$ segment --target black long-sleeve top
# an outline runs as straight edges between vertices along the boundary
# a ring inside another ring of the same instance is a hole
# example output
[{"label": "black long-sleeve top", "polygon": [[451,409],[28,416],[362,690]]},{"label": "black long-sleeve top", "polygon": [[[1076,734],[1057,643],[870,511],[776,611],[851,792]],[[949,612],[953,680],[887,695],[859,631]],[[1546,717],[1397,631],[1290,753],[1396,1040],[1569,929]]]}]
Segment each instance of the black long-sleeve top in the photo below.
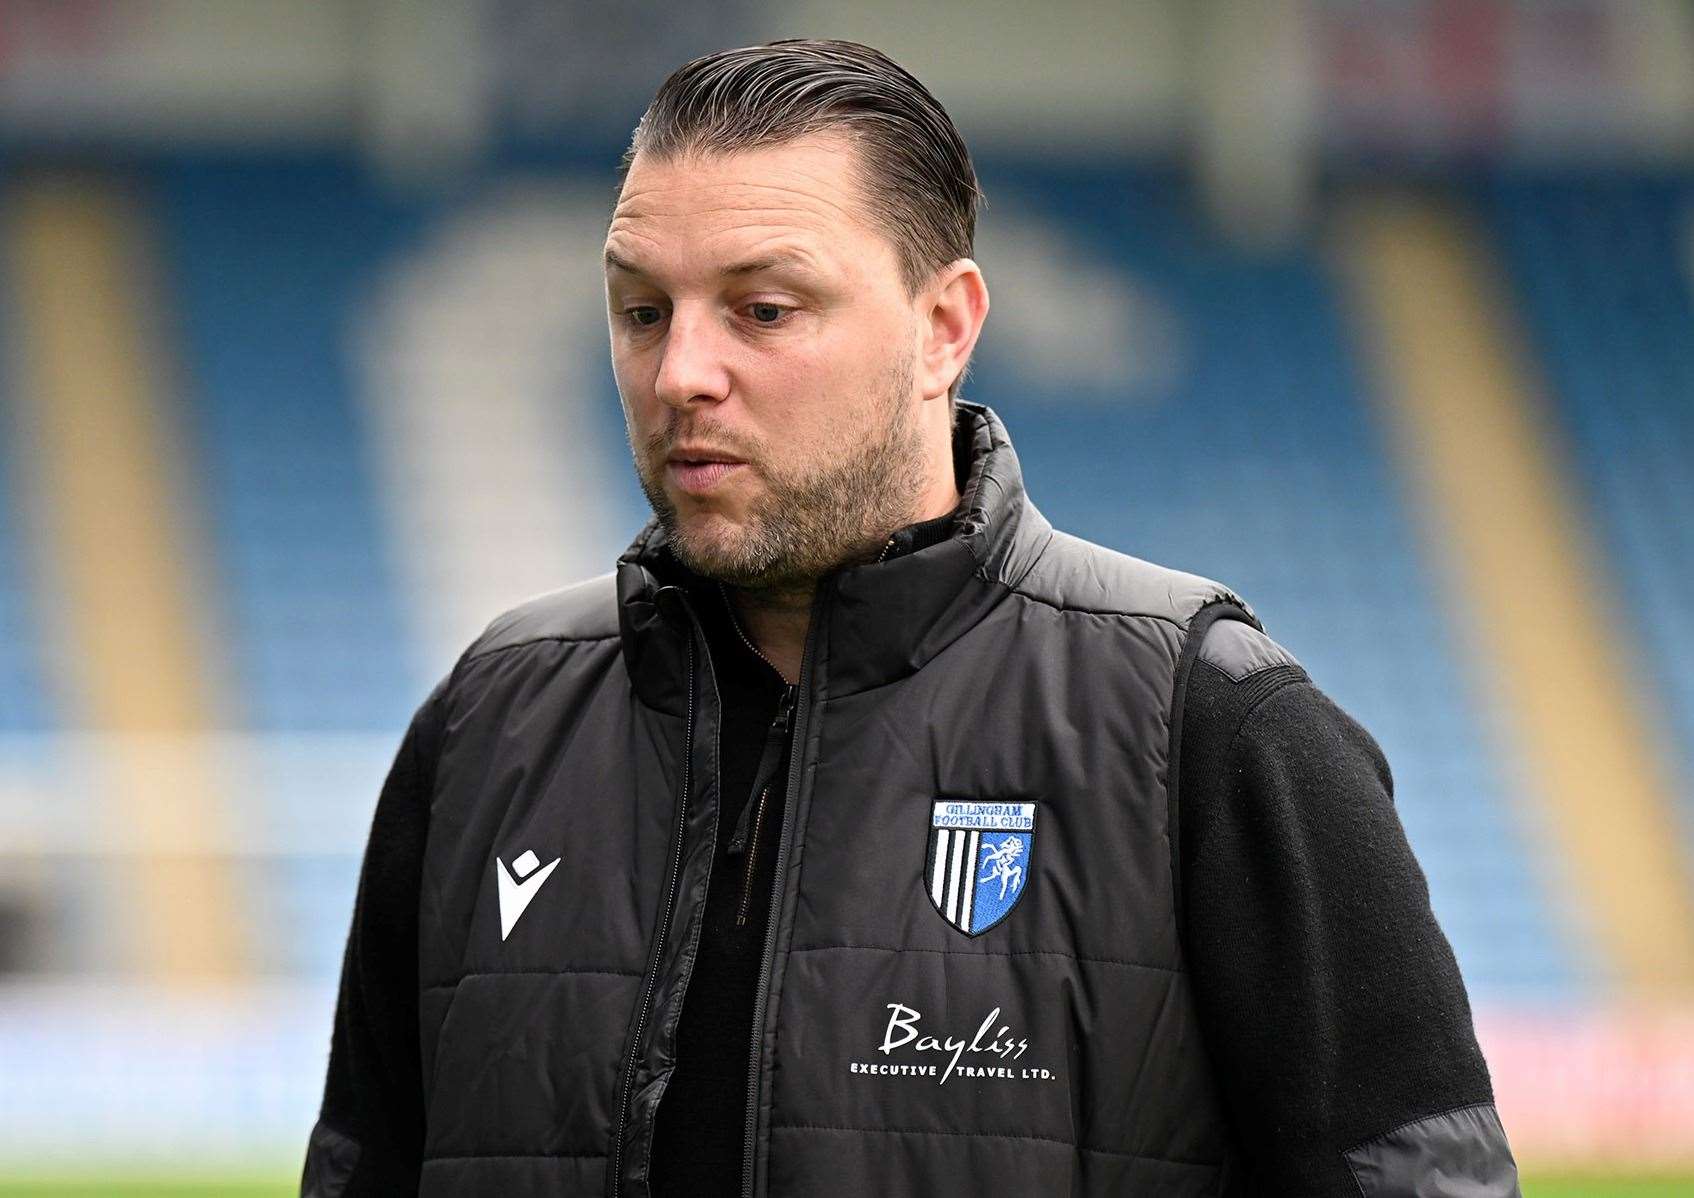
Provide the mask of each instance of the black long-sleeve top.
[{"label": "black long-sleeve top", "polygon": [[[1427,1117],[1493,1102],[1456,961],[1430,910],[1426,884],[1394,810],[1390,771],[1374,739],[1289,661],[1232,673],[1200,655],[1192,671],[1182,711],[1178,839],[1182,936],[1203,1032],[1254,1193],[1358,1196],[1361,1190],[1343,1154],[1357,1145]],[[661,1196],[739,1195],[751,1020],[783,788],[770,786],[760,815],[756,784],[781,767],[765,750],[787,686],[741,637],[721,594],[714,588],[694,598],[705,624],[724,712],[721,740],[723,809],[699,955],[678,1030],[678,1064],[657,1115],[652,1192]],[[347,947],[316,1149],[333,1153],[342,1135],[361,1146],[346,1198],[416,1192],[423,1136],[416,988],[418,885],[432,783],[430,729],[413,726],[378,799]],[[944,518],[903,532],[905,552],[945,533]]]}]

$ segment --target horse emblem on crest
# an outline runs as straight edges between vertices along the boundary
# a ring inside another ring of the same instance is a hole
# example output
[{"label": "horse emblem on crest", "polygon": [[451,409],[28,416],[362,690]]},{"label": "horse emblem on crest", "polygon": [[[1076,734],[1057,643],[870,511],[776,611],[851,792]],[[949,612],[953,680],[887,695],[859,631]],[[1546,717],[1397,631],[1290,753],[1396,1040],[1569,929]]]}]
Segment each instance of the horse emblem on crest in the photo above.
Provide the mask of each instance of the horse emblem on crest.
[{"label": "horse emblem on crest", "polygon": [[933,802],[925,874],[926,888],[932,905],[950,925],[971,937],[985,932],[1003,920],[1023,896],[1029,883],[1029,860],[1034,838],[1035,802],[987,802],[938,798]]}]

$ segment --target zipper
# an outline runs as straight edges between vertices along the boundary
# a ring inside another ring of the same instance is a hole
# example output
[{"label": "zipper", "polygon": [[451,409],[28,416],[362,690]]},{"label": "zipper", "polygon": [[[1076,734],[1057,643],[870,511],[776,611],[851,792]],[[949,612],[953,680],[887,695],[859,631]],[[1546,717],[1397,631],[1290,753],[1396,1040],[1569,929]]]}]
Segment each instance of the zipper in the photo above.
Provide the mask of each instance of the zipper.
[{"label": "zipper", "polygon": [[[744,804],[736,829],[726,850],[732,855],[746,854],[741,895],[737,913],[736,926],[745,926],[748,917],[758,848],[761,841],[762,824],[771,784],[785,744],[797,687],[787,684],[775,717],[769,729],[754,784],[758,789],[757,797]],[[749,815],[753,824],[749,832]]]},{"label": "zipper", "polygon": [[[669,870],[665,897],[636,1023],[624,1067],[624,1078],[612,1142],[611,1167],[608,1174],[611,1183],[610,1194],[616,1196],[622,1189],[622,1151],[636,1062],[650,1010],[681,871],[692,763],[694,715],[695,636],[689,631],[686,682],[687,698],[681,789],[673,838],[674,848]],[[695,621],[685,596],[678,595],[691,624]]]},{"label": "zipper", "polygon": [[746,855],[742,891],[736,921],[738,927],[745,926],[747,919],[752,890],[753,874],[769,786],[760,790],[751,836],[751,843]]},{"label": "zipper", "polygon": [[767,734],[765,746],[758,765],[754,785],[759,789],[756,798],[750,797],[743,807],[727,850],[730,855],[738,855],[745,851],[741,897],[737,907],[736,927],[745,926],[749,912],[754,870],[769,790],[767,773],[775,770],[789,726],[796,689],[747,635],[728,595],[726,585],[720,579],[718,587],[730,622],[742,643],[783,681],[785,689],[777,714]]},{"label": "zipper", "polygon": [[[794,685],[797,697],[794,713],[794,727],[782,819],[779,827],[771,897],[773,914],[781,899],[789,849],[788,840],[799,782],[809,704],[808,679],[822,622],[820,616],[825,605],[824,584],[820,582],[814,601],[802,658],[799,680]],[[760,1046],[765,1021],[770,979],[780,919],[768,918],[752,1021],[743,1157],[742,1198],[754,1198],[757,1129],[759,1106]]]}]

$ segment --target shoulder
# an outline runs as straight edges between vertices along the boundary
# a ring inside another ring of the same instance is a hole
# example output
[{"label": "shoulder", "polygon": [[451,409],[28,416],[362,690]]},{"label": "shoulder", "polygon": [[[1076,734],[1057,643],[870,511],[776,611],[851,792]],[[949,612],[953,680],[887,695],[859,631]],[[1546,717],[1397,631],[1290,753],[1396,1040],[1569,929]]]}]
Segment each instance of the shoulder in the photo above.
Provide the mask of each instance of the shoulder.
[{"label": "shoulder", "polygon": [[1270,697],[1291,687],[1315,689],[1306,670],[1292,653],[1238,613],[1222,605],[1201,613],[1190,633],[1178,679],[1178,703],[1182,714],[1181,735],[1185,743],[1206,742],[1213,751],[1233,739]]},{"label": "shoulder", "polygon": [[461,660],[463,665],[494,653],[540,643],[568,641],[608,641],[618,639],[619,631],[615,572],[608,572],[560,589],[539,595],[495,617],[480,636],[466,650]]},{"label": "shoulder", "polygon": [[1026,597],[1065,610],[1166,620],[1185,630],[1202,607],[1224,601],[1252,614],[1249,605],[1225,584],[1128,555],[1055,529],[1047,549],[1013,589]]},{"label": "shoulder", "polygon": [[[522,660],[525,648],[565,642],[607,642],[617,645],[619,636],[615,574],[607,573],[533,598],[498,615],[466,649],[414,713],[402,753],[413,752],[420,763],[432,762],[441,750],[454,711],[488,693],[491,677],[502,676],[508,680],[522,675],[530,666]],[[499,661],[503,666],[485,670],[478,663]],[[503,668],[508,665],[517,667],[516,673]]]},{"label": "shoulder", "polygon": [[1356,762],[1360,770],[1379,774],[1385,791],[1392,785],[1381,747],[1359,722],[1322,690],[1294,655],[1256,627],[1241,620],[1219,618],[1200,630],[1192,668],[1182,682],[1177,736],[1184,759],[1196,756],[1233,760],[1238,771],[1268,770],[1278,776],[1308,776],[1314,780],[1313,802],[1341,760]]},{"label": "shoulder", "polygon": [[1234,683],[1239,683],[1260,672],[1281,667],[1299,667],[1299,662],[1290,652],[1252,624],[1239,619],[1217,619],[1201,630],[1197,656],[1199,661],[1211,666],[1226,676]]}]

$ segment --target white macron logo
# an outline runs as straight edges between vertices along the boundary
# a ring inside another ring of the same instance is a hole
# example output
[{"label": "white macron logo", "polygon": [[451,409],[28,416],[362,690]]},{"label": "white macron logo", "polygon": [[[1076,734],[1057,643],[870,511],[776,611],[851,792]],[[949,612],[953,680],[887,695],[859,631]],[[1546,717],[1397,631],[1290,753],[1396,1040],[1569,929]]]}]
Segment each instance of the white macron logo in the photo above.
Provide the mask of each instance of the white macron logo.
[{"label": "white macron logo", "polygon": [[498,892],[501,921],[501,937],[504,941],[519,918],[562,859],[557,858],[537,871],[539,860],[533,850],[527,850],[515,859],[510,869],[497,857]]}]

